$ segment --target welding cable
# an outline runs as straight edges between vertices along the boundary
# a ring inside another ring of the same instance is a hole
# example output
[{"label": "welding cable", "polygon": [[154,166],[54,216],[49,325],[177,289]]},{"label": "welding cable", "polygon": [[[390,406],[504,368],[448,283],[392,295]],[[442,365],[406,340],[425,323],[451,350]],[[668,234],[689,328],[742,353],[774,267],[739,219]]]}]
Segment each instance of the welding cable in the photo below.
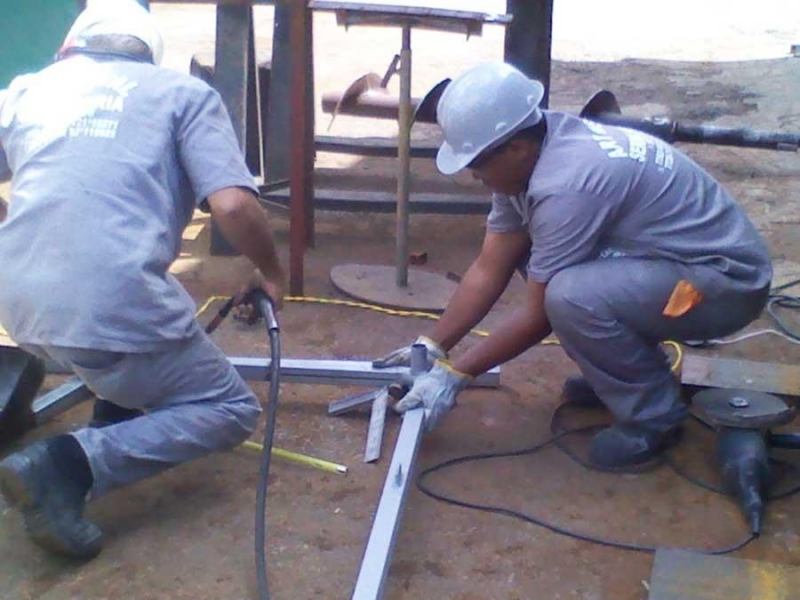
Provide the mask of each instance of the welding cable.
[{"label": "welding cable", "polygon": [[259,600],[270,600],[266,563],[266,500],[273,443],[274,439],[280,382],[280,364],[281,360],[280,337],[280,330],[272,302],[266,294],[260,290],[254,290],[253,295],[253,303],[265,320],[269,339],[271,357],[267,414],[267,421],[264,432],[263,447],[260,455],[255,518],[255,555]]},{"label": "welding cable", "polygon": [[[424,469],[419,475],[416,483],[421,492],[432,498],[447,504],[464,508],[511,517],[577,540],[618,549],[647,553],[654,553],[661,547],[624,542],[599,536],[582,533],[507,507],[476,503],[463,500],[434,491],[426,482],[427,478],[434,473],[448,469],[460,464],[493,459],[526,456],[534,454],[570,435],[596,431],[597,425],[563,430],[535,445],[521,450],[475,454],[454,458]],[[737,551],[756,539],[757,535],[750,533],[744,539],[731,545],[714,549],[678,548],[709,555],[723,555]],[[552,423],[552,419],[557,418],[558,407],[551,418],[551,431],[558,427]]]},{"label": "welding cable", "polygon": [[689,347],[704,348],[732,344],[763,335],[777,335],[792,343],[800,344],[800,332],[794,330],[786,324],[784,318],[779,315],[776,308],[795,310],[800,309],[800,296],[780,293],[800,284],[800,279],[796,279],[771,289],[765,311],[777,325],[778,329],[766,328],[746,333],[735,337],[717,338],[705,340],[696,340],[685,342]]}]

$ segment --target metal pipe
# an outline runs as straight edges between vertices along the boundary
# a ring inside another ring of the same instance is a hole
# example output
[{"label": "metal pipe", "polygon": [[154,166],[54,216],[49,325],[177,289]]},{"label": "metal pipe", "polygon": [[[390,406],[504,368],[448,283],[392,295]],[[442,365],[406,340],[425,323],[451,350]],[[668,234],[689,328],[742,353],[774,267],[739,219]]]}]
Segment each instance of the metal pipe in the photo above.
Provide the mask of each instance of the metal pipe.
[{"label": "metal pipe", "polygon": [[543,109],[548,107],[550,86],[551,67],[552,21],[554,0],[506,0],[507,12],[514,17],[505,29],[504,58],[528,76],[541,82],[546,90],[540,105]]},{"label": "metal pipe", "polygon": [[[248,38],[252,35],[252,7],[250,1],[236,4],[218,3],[216,10],[216,33],[214,86],[220,94],[230,117],[240,148],[244,149],[246,144],[248,71],[251,45]],[[211,222],[211,254],[216,255],[234,255],[238,253],[220,231],[215,221]]]},{"label": "metal pipe", "polygon": [[423,344],[413,344],[411,349],[410,366],[410,371],[411,375],[417,375],[426,371],[427,369],[427,347]]},{"label": "metal pipe", "polygon": [[398,145],[398,173],[396,227],[396,282],[398,287],[408,287],[408,238],[409,216],[410,162],[410,134],[412,114],[411,97],[411,28],[408,24],[402,27],[402,43],[400,69],[400,91]]},{"label": "metal pipe", "polygon": [[800,134],[762,131],[745,128],[729,128],[701,125],[683,125],[678,122],[662,118],[643,119],[606,112],[595,115],[590,115],[586,118],[605,124],[630,128],[645,132],[670,143],[679,142],[706,144],[796,152],[800,146]]}]

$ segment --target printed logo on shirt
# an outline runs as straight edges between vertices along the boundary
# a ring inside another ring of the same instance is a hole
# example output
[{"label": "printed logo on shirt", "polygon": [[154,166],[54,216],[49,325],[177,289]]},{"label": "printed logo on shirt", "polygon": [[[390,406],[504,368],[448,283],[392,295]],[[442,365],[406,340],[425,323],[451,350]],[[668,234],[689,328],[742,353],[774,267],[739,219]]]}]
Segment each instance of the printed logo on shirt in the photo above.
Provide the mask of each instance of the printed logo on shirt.
[{"label": "printed logo on shirt", "polygon": [[[116,138],[120,118],[125,106],[125,100],[138,83],[120,75],[111,77],[106,73],[69,69],[44,79],[37,75],[18,77],[19,88],[14,89],[14,99],[9,98],[4,115],[17,121],[20,130],[25,133],[14,153],[17,167],[25,162],[31,155],[62,138],[71,137]],[[54,90],[59,90],[58,96],[54,95]]]},{"label": "printed logo on shirt", "polygon": [[93,91],[81,99],[84,106],[84,114],[70,124],[67,130],[67,137],[88,137],[112,139],[116,137],[119,124],[119,119],[124,110],[124,103],[130,91],[136,88],[138,84],[121,76],[106,85]]},{"label": "printed logo on shirt", "polygon": [[671,148],[662,141],[647,136],[641,132],[626,128],[618,128],[625,135],[628,141],[628,146],[627,150],[609,134],[603,125],[587,120],[582,121],[592,133],[592,139],[596,141],[601,149],[606,151],[608,157],[613,159],[620,158],[627,158],[644,164],[647,160],[649,147],[654,147],[655,151],[654,162],[660,171],[673,169],[674,158]]}]

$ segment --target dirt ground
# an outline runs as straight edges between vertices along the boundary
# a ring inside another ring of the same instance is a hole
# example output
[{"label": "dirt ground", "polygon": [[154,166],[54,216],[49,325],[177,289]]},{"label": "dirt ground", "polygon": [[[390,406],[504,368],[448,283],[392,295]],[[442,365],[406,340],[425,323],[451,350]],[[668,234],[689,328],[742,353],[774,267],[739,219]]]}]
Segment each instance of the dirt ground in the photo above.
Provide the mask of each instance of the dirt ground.
[{"label": "dirt ground", "polygon": [[[16,515],[0,503],[0,599],[243,599],[256,597],[252,546],[257,454],[240,450],[203,459],[93,502],[88,513],[107,533],[106,549],[94,562],[77,564],[48,557],[28,542]],[[653,557],[573,540],[516,520],[444,505],[414,490],[410,494],[384,597],[388,600],[434,599],[463,600],[645,600]],[[400,421],[390,418],[382,458],[375,466],[361,463],[368,416],[327,417],[328,402],[359,390],[348,386],[282,385],[276,445],[348,465],[347,475],[333,475],[279,460],[273,462],[268,501],[268,559],[272,596],[277,599],[350,598]],[[635,543],[665,547],[715,548],[732,544],[747,535],[736,503],[692,485],[667,468],[639,475],[612,475],[585,470],[551,447],[536,455],[463,465],[432,480],[436,488],[465,500],[517,509],[579,532]],[[596,89],[614,90],[626,114],[647,116],[659,114],[684,122],[800,132],[800,58],[753,59],[739,54],[711,57],[739,61],[709,62],[707,48],[695,40],[695,55],[677,41],[668,60],[622,58],[602,45],[604,63],[586,56],[588,44],[574,48],[555,40],[551,103],[554,109],[576,111]],[[527,447],[545,439],[563,378],[578,371],[557,346],[533,348],[503,367],[501,389],[465,392],[445,425],[424,439],[418,461],[423,467],[460,455]],[[777,265],[777,282],[800,276],[800,161],[798,154],[704,146],[681,147],[734,192],[767,240]],[[284,358],[373,358],[430,329],[430,322],[344,307],[290,302],[280,315]],[[316,248],[306,254],[305,295],[338,298],[329,280],[330,268],[348,262],[394,263],[393,216],[317,213]],[[382,72],[400,42],[380,30],[340,30],[328,14],[315,18],[317,92],[339,89],[367,70]],[[428,253],[428,271],[462,273],[475,255],[483,235],[483,217],[412,216],[409,246]],[[489,27],[483,37],[465,41],[451,34],[415,33],[415,93],[479,60],[501,57],[502,33]],[[208,257],[208,226],[195,240],[187,240],[176,273],[197,301],[234,291],[250,269],[243,258]],[[213,9],[155,4],[154,10],[167,32],[167,65],[186,70],[190,54],[213,49]],[[770,503],[763,536],[734,556],[789,564],[800,563],[800,504],[797,497]],[[319,179],[354,189],[392,189],[394,161],[319,155]],[[772,336],[762,336],[713,351],[717,355],[792,364],[800,363],[800,347]],[[691,423],[675,459],[693,474],[715,483],[713,436]],[[268,346],[263,330],[229,320],[213,337],[230,355],[267,356]],[[469,178],[444,179],[428,161],[413,161],[414,190],[480,192]],[[800,42],[800,23],[783,20],[759,37],[752,23],[741,22],[728,33],[762,41],[752,48],[766,53],[771,44]],[[392,123],[339,117],[329,132],[335,135],[393,135]],[[83,425],[89,405],[77,407],[24,439],[23,443]],[[515,280],[481,326],[489,331],[521,297],[522,285]],[[271,11],[259,7],[256,22],[260,52],[269,52]],[[284,259],[288,256],[288,220],[277,212],[273,221]],[[569,413],[570,424],[602,419],[603,415]],[[325,132],[330,117],[317,113],[317,132]],[[747,328],[747,332],[773,325],[766,317]],[[253,384],[261,399],[267,400],[267,384]],[[434,129],[419,128],[414,137],[436,136]],[[365,46],[379,49],[367,59],[358,54]],[[741,54],[741,48],[727,41],[719,46]]]}]

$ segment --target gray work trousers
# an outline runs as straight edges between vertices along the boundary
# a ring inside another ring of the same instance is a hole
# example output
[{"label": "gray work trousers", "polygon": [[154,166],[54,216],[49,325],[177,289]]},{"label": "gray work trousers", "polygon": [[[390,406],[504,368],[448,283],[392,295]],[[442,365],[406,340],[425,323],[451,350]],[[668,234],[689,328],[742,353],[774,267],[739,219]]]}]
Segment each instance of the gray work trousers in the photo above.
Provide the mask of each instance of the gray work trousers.
[{"label": "gray work trousers", "polygon": [[[681,396],[680,381],[670,370],[667,356],[659,344],[665,340],[703,340],[732,334],[759,316],[768,298],[768,289],[750,290],[709,267],[683,264],[670,261],[623,258],[597,260],[567,268],[554,276],[546,287],[545,309],[550,323],[568,356],[577,363],[584,376],[617,421],[642,423],[656,430],[667,430],[679,423],[688,412]],[[703,301],[680,318],[666,317],[662,313],[678,281],[687,280],[703,293]]]},{"label": "gray work trousers", "polygon": [[242,443],[255,429],[261,408],[256,397],[219,348],[201,331],[163,351],[144,353],[119,353],[49,346],[25,346],[26,350],[42,357],[48,357],[74,372],[96,396],[122,407],[147,410],[144,416],[101,428],[84,428],[72,433],[87,455],[94,479],[91,495],[95,498],[111,490],[151,476],[176,465],[218,451],[230,449]]}]

